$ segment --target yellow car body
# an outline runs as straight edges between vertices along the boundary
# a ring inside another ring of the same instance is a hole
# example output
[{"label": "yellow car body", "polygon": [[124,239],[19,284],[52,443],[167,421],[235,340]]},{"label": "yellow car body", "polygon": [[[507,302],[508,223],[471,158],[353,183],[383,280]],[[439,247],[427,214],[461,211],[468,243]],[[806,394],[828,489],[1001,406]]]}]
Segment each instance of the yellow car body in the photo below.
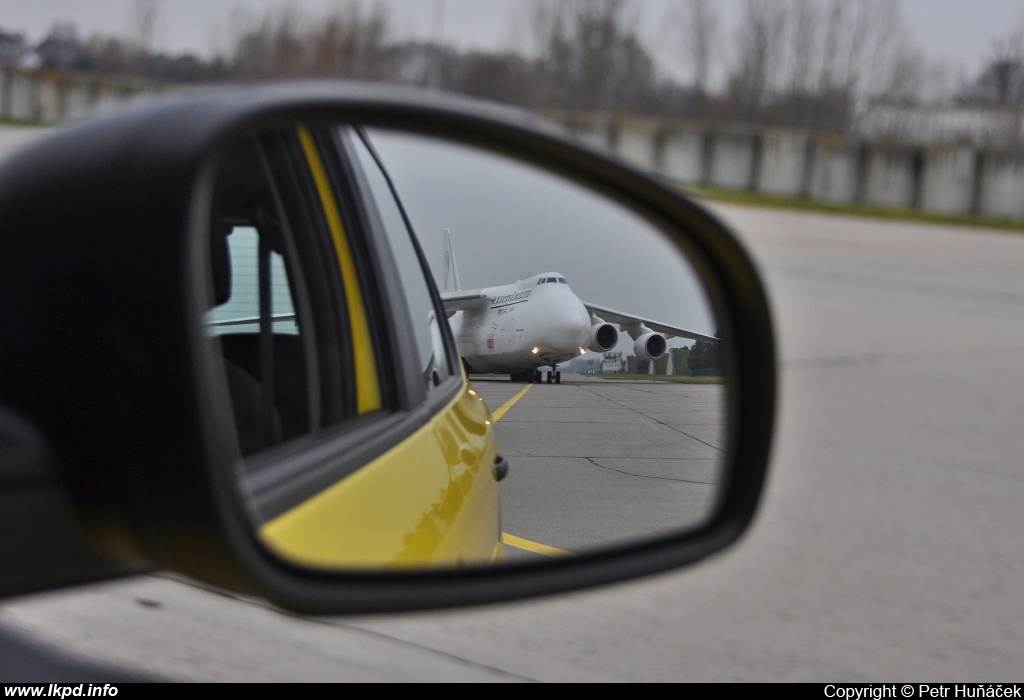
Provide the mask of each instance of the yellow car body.
[{"label": "yellow car body", "polygon": [[[491,472],[497,454],[490,411],[467,383],[459,395],[415,434],[337,484],[262,526],[259,534],[266,545],[286,559],[314,567],[413,567],[491,563],[504,558],[500,537],[500,486]],[[384,503],[379,495],[389,494]]]},{"label": "yellow car body", "polygon": [[[394,567],[455,566],[492,563],[503,558],[500,518],[500,487],[493,468],[497,456],[492,417],[482,398],[471,387],[456,357],[455,374],[461,381],[461,389],[406,439],[313,496],[262,523],[257,533],[266,547],[290,563],[325,569],[376,569]],[[346,299],[347,326],[350,330],[356,413],[372,422],[375,415],[385,415],[381,386],[382,363],[369,326],[373,322],[364,300],[374,292],[361,287],[352,235],[361,235],[346,229],[321,150],[307,126],[295,129],[335,252]]]}]

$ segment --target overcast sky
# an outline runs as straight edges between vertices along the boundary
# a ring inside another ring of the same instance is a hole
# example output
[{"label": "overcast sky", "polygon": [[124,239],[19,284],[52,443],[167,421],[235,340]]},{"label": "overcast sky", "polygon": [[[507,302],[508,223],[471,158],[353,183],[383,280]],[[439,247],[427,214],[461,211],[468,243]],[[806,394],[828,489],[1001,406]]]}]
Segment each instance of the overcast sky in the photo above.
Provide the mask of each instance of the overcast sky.
[{"label": "overcast sky", "polygon": [[[686,258],[653,225],[615,202],[556,176],[498,155],[435,140],[375,130],[370,135],[387,168],[414,227],[439,287],[443,289],[443,231],[450,228],[463,290],[505,285],[545,272],[563,274],[575,293],[585,301],[711,336],[719,330],[704,289]],[[632,340],[622,333],[618,350],[631,350]],[[673,347],[693,344],[688,339],[671,341]]]},{"label": "overcast sky", "polygon": [[[945,59],[953,70],[974,73],[989,50],[992,37],[1005,34],[1024,20],[1024,0],[902,0],[903,12],[921,45],[933,59]],[[157,35],[157,48],[176,53],[190,51],[206,55],[227,44],[233,32],[232,7],[242,7],[255,14],[283,2],[276,0],[163,0]],[[127,34],[131,31],[130,8],[133,0],[0,0],[0,27],[26,32],[33,41],[40,39],[54,21],[73,21],[84,36],[94,32]],[[461,47],[507,47],[518,39],[511,20],[524,0],[443,0],[445,11],[444,34],[446,41]],[[680,61],[674,50],[666,19],[677,0],[637,0],[639,30],[665,71],[680,73]],[[388,0],[399,37],[416,36],[424,38],[431,36],[433,11],[439,0]],[[338,0],[289,0],[299,8],[315,13],[339,4]],[[730,26],[744,0],[719,0],[725,25]]]}]

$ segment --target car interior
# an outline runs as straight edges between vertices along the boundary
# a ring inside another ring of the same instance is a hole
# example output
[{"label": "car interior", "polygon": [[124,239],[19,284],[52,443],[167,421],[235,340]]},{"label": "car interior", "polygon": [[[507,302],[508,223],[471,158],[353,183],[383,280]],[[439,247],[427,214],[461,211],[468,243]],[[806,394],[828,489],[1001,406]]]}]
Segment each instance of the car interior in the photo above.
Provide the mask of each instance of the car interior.
[{"label": "car interior", "polygon": [[225,155],[215,189],[210,228],[210,261],[213,310],[223,313],[208,326],[223,361],[242,455],[248,455],[312,431],[318,411],[312,400],[316,393],[316,384],[310,372],[308,330],[295,313],[273,314],[275,304],[291,306],[295,296],[284,241],[285,232],[272,195],[271,184],[261,161],[258,141],[248,139]]}]

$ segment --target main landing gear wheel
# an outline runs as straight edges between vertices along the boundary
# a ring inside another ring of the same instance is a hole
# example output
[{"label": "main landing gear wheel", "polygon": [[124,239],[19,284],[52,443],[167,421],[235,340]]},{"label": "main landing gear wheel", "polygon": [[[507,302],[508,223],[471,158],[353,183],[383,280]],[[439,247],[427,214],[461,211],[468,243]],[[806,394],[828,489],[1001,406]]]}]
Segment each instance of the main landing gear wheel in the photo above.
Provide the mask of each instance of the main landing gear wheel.
[{"label": "main landing gear wheel", "polygon": [[560,384],[561,378],[561,371],[557,371],[553,374],[555,374],[555,382],[556,384]]},{"label": "main landing gear wheel", "polygon": [[546,374],[546,382],[547,384],[551,384],[553,380],[553,372],[549,370]]}]

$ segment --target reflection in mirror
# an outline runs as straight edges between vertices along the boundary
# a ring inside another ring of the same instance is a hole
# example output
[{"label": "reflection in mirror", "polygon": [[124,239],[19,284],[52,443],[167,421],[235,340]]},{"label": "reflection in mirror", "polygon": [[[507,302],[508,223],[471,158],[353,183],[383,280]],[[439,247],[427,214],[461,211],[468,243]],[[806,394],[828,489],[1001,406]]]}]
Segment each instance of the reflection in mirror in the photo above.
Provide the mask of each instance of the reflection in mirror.
[{"label": "reflection in mirror", "polygon": [[[472,384],[493,412],[498,449],[510,462],[510,477],[502,482],[501,511],[507,561],[585,551],[691,527],[708,517],[721,484],[726,410],[717,327],[706,292],[684,254],[650,223],[613,201],[539,169],[472,148],[406,134],[371,129],[369,136],[394,182],[451,314],[449,319]],[[482,289],[483,304],[463,300]]]},{"label": "reflection in mirror", "polygon": [[692,528],[710,517],[723,481],[726,405],[718,327],[706,292],[689,261],[663,231],[621,204],[535,166],[473,147],[391,130],[299,127],[253,137],[223,157],[211,211],[210,297],[204,325],[221,366],[246,496],[260,536],[269,549],[295,563],[331,570],[484,565],[563,557]]}]

